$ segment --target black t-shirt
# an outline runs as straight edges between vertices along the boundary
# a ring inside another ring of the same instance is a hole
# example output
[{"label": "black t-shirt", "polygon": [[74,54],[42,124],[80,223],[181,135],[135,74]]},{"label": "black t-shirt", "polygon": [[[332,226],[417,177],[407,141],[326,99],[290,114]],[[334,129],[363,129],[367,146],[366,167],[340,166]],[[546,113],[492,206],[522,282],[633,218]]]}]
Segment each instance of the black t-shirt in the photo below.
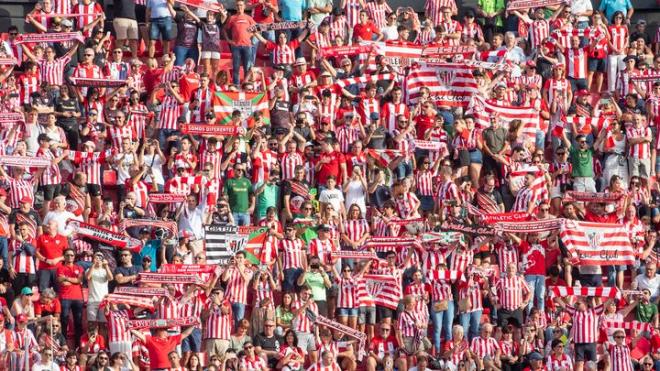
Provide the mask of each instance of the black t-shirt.
[{"label": "black t-shirt", "polygon": [[257,334],[254,339],[254,345],[260,347],[264,350],[269,351],[274,351],[279,352],[280,346],[283,342],[282,338],[281,338],[276,335],[271,336],[273,337],[268,337],[264,334]]},{"label": "black t-shirt", "polygon": [[290,110],[290,104],[284,101],[278,100],[275,104],[273,108],[270,112],[271,125],[275,128],[290,128],[291,124],[290,115],[289,108]]},{"label": "black t-shirt", "polygon": [[[69,99],[64,99],[60,98],[57,103],[56,108],[56,112],[80,112],[81,110],[77,100],[70,97]],[[57,117],[57,125],[69,128],[78,128],[76,117]]]},{"label": "black t-shirt", "polygon": [[[124,277],[131,276],[138,274],[140,272],[142,272],[142,268],[131,265],[130,267],[118,266],[115,270],[114,274],[115,278],[118,274],[122,274]],[[115,286],[130,286],[133,284],[127,283],[125,284],[118,284]]]},{"label": "black t-shirt", "polygon": [[372,134],[369,142],[367,145],[368,148],[373,149],[387,149],[387,142],[388,134],[385,128],[381,125],[377,125],[374,130],[373,134]]},{"label": "black t-shirt", "polygon": [[133,0],[113,0],[113,12],[114,18],[124,18],[129,19],[136,20],[135,1]]}]

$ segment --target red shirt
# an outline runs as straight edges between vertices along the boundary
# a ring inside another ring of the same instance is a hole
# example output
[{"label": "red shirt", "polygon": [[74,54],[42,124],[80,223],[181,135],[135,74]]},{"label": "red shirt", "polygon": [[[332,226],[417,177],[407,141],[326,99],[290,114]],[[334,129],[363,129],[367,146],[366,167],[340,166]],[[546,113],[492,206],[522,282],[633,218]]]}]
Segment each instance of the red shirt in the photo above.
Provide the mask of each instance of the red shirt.
[{"label": "red shirt", "polygon": [[435,120],[435,116],[430,117],[426,115],[419,115],[414,118],[416,125],[417,139],[424,140],[424,135],[429,129],[433,128]]},{"label": "red shirt", "polygon": [[150,364],[150,369],[165,369],[170,367],[170,362],[168,358],[168,354],[175,349],[176,345],[181,341],[181,335],[177,335],[173,336],[169,336],[165,338],[161,338],[152,336],[146,336],[146,344],[145,344],[149,354]]},{"label": "red shirt", "polygon": [[252,39],[251,32],[248,31],[248,28],[256,24],[256,23],[252,17],[246,14],[236,15],[231,16],[225,25],[226,29],[230,30],[231,34],[231,38],[234,43],[238,46],[252,46],[251,38]]},{"label": "red shirt", "polygon": [[[263,11],[265,7],[264,5],[260,4],[259,0],[252,0],[251,3],[254,7],[253,8],[253,18],[255,22],[263,24],[268,24],[274,22],[274,17],[273,12],[269,7],[270,12],[268,16],[264,16]],[[263,3],[269,3],[276,7],[278,6],[277,1],[273,0],[267,0]]]},{"label": "red shirt", "polygon": [[594,214],[590,211],[586,211],[585,215],[584,217],[585,221],[601,223],[607,223],[614,224],[618,223],[618,217],[617,217],[615,212],[605,214],[601,216]]},{"label": "red shirt", "polygon": [[526,241],[522,241],[519,246],[524,274],[529,275],[545,275],[545,252],[547,249],[547,242],[541,241],[531,245]]},{"label": "red shirt", "polygon": [[[98,334],[97,334],[94,342],[90,344],[89,351],[89,353],[97,353],[98,351],[106,349],[105,339],[104,339],[102,335]],[[82,336],[81,341],[80,347],[82,348],[86,347],[89,343],[89,336],[90,335],[86,334]]]},{"label": "red shirt", "polygon": [[[343,156],[338,151],[334,151],[329,153],[321,153],[318,160],[321,165],[320,169],[316,172],[319,185],[325,185],[329,176],[331,175],[335,176],[338,184],[342,184],[340,177],[340,164],[343,160]],[[328,163],[321,163],[323,159],[329,159]]]},{"label": "red shirt", "polygon": [[353,33],[354,37],[358,37],[362,40],[368,41],[372,41],[373,34],[378,32],[378,28],[370,20],[365,24],[359,23],[355,25]]},{"label": "red shirt", "polygon": [[192,72],[192,73],[185,74],[179,79],[180,94],[185,101],[188,102],[190,101],[193,93],[196,90],[200,87],[200,79],[197,73]]},{"label": "red shirt", "polygon": [[61,304],[58,298],[54,298],[50,303],[46,304],[39,301],[34,304],[35,315],[45,316],[47,314],[55,314],[59,315],[61,312]]},{"label": "red shirt", "polygon": [[164,72],[164,68],[156,68],[154,69],[148,69],[144,72],[142,80],[145,88],[146,92],[150,94],[161,81],[162,76]]},{"label": "red shirt", "polygon": [[[59,285],[59,296],[61,299],[76,300],[83,300],[82,287],[81,283],[75,284],[72,283],[68,285],[61,283]],[[83,273],[83,269],[79,266],[75,264],[69,265],[62,264],[57,267],[57,277],[81,278]]]},{"label": "red shirt", "polygon": [[[63,252],[68,246],[68,242],[67,238],[59,234],[52,236],[49,234],[43,234],[37,238],[37,251],[47,259],[53,259],[58,258],[63,256]],[[47,264],[43,261],[39,261],[38,269],[53,269],[57,266]]]}]

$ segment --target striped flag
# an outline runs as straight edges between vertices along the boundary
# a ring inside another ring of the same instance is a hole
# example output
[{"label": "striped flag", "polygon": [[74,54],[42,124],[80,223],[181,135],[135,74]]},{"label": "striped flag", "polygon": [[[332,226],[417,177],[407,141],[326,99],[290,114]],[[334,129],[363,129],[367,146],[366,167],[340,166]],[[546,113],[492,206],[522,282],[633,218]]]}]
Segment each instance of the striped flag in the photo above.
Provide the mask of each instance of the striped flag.
[{"label": "striped flag", "polygon": [[405,43],[391,42],[387,42],[361,41],[360,45],[368,45],[373,47],[371,54],[366,53],[360,54],[361,61],[369,57],[368,70],[375,70],[377,66],[375,60],[375,55],[381,55],[385,57],[385,59],[395,70],[400,71],[401,68],[409,66],[414,61],[419,61],[422,57],[424,46]]},{"label": "striped flag", "polygon": [[421,87],[427,87],[438,105],[442,106],[459,107],[467,107],[472,96],[478,92],[478,88],[477,83],[472,74],[473,68],[465,64],[457,63],[443,63],[439,64],[434,64],[433,67],[422,67],[411,71],[405,81],[405,89],[407,93],[407,100],[409,104],[414,104],[418,102]]},{"label": "striped flag", "polygon": [[524,107],[502,106],[497,105],[487,102],[481,95],[474,95],[469,105],[466,113],[475,116],[476,126],[481,129],[487,129],[490,125],[490,114],[498,114],[505,128],[508,130],[509,122],[516,119],[521,120],[523,126],[522,135],[530,140],[535,140],[537,131],[540,123],[540,116],[538,111],[532,107]]},{"label": "striped flag", "polygon": [[373,157],[379,165],[383,167],[387,167],[398,157],[404,155],[398,150],[392,150],[388,149],[384,150],[371,149],[367,149],[367,155]]},{"label": "striped flag", "polygon": [[581,287],[555,286],[549,286],[549,297],[562,297],[564,298],[570,296],[586,296],[606,298],[610,298],[614,299],[620,297],[620,291],[615,287],[585,287],[587,286]]},{"label": "striped flag", "polygon": [[564,125],[569,125],[573,123],[579,128],[588,125],[597,128],[598,130],[603,129],[609,127],[609,119],[605,117],[592,117],[576,116],[573,115],[569,116],[563,116],[561,120],[553,127],[552,131],[553,135],[560,136],[563,134]]},{"label": "striped flag", "polygon": [[628,265],[633,264],[635,260],[635,256],[628,231],[624,225],[603,223],[583,222],[571,220],[565,220],[563,225],[560,230],[560,236],[562,241],[566,247],[570,257],[578,265]]},{"label": "striped flag", "polygon": [[241,250],[243,246],[242,242],[243,238],[238,235],[238,227],[229,225],[205,225],[206,237],[205,236],[207,264],[227,264],[229,260],[234,254],[236,252]]},{"label": "striped flag", "polygon": [[268,125],[270,121],[269,101],[265,93],[227,92],[216,92],[213,100],[214,112],[216,116],[218,125],[227,125],[231,120],[231,115],[233,111],[237,110],[241,111],[241,118],[244,120],[248,119],[254,112],[262,112],[264,121]]},{"label": "striped flag", "polygon": [[399,299],[402,297],[402,290],[396,278],[391,276],[383,275],[376,275],[368,274],[363,276],[366,282],[366,287],[370,296],[374,298],[375,304],[395,310],[398,306]]}]

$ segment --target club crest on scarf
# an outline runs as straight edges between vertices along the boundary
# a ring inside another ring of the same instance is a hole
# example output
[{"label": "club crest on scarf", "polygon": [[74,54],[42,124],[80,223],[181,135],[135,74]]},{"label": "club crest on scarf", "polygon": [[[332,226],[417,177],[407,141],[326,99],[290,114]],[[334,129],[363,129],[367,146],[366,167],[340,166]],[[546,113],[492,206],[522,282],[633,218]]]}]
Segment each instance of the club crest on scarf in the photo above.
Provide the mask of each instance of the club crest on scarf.
[{"label": "club crest on scarf", "polygon": [[602,234],[596,231],[587,231],[585,234],[590,245],[593,249],[595,249],[599,247],[601,243]]},{"label": "club crest on scarf", "polygon": [[451,71],[447,70],[446,70],[441,69],[437,70],[437,77],[440,82],[444,85],[449,86],[454,78],[454,74]]}]

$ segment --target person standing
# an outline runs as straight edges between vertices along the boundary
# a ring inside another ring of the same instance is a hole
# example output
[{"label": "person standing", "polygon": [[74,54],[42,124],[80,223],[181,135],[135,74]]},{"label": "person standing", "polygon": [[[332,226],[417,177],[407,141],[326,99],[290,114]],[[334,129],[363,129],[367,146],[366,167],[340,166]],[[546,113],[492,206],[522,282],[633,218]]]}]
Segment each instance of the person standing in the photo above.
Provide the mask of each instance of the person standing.
[{"label": "person standing", "polygon": [[524,278],[517,273],[517,268],[516,263],[509,263],[506,268],[506,276],[501,278],[495,285],[497,296],[498,320],[498,325],[503,326],[507,323],[519,328],[523,325],[523,309],[530,301],[532,294]]},{"label": "person standing", "polygon": [[67,328],[69,312],[73,313],[74,337],[74,342],[77,348],[82,337],[83,321],[83,304],[82,283],[83,269],[75,263],[75,250],[68,248],[63,252],[64,260],[63,264],[59,265],[56,270],[59,289],[59,295],[62,304],[61,321],[63,334],[67,334]]},{"label": "person standing", "polygon": [[119,47],[124,47],[127,40],[131,51],[131,56],[135,59],[138,55],[138,37],[139,31],[135,8],[136,6],[136,2],[132,0],[117,0],[113,2],[113,24],[116,35],[116,41],[115,45]]},{"label": "person standing", "polygon": [[147,0],[146,9],[147,26],[149,26],[149,39],[150,37],[148,52],[149,58],[153,58],[155,54],[155,47],[156,41],[162,37],[163,55],[169,54],[170,50],[170,42],[173,38],[173,17],[177,14],[173,8],[174,0]]},{"label": "person standing", "polygon": [[[232,80],[233,84],[238,85],[240,81],[239,69],[242,65],[245,76],[253,65],[252,58],[252,33],[248,30],[256,24],[253,18],[245,13],[245,9],[246,5],[244,0],[238,0],[236,3],[236,14],[230,17],[227,21],[223,29],[224,39],[229,40],[232,56]],[[232,35],[229,37],[228,31]]]},{"label": "person standing", "polygon": [[255,198],[253,188],[251,182],[244,176],[245,172],[244,165],[237,164],[234,168],[234,172],[235,176],[225,182],[223,194],[225,194],[235,221],[238,226],[250,225],[250,215],[253,211],[255,206]]},{"label": "person standing", "polygon": [[59,263],[64,260],[63,253],[68,244],[67,238],[58,233],[58,221],[52,220],[46,225],[46,232],[37,238],[37,250],[36,255],[38,262],[37,279],[40,292],[50,287],[54,287],[56,276],[56,268]]},{"label": "person standing", "polygon": [[89,296],[87,306],[87,320],[90,322],[103,322],[103,316],[99,309],[100,303],[104,297],[108,294],[108,283],[113,279],[113,275],[103,254],[99,251],[94,254],[93,260],[93,264],[87,271],[85,275],[89,289]]}]

